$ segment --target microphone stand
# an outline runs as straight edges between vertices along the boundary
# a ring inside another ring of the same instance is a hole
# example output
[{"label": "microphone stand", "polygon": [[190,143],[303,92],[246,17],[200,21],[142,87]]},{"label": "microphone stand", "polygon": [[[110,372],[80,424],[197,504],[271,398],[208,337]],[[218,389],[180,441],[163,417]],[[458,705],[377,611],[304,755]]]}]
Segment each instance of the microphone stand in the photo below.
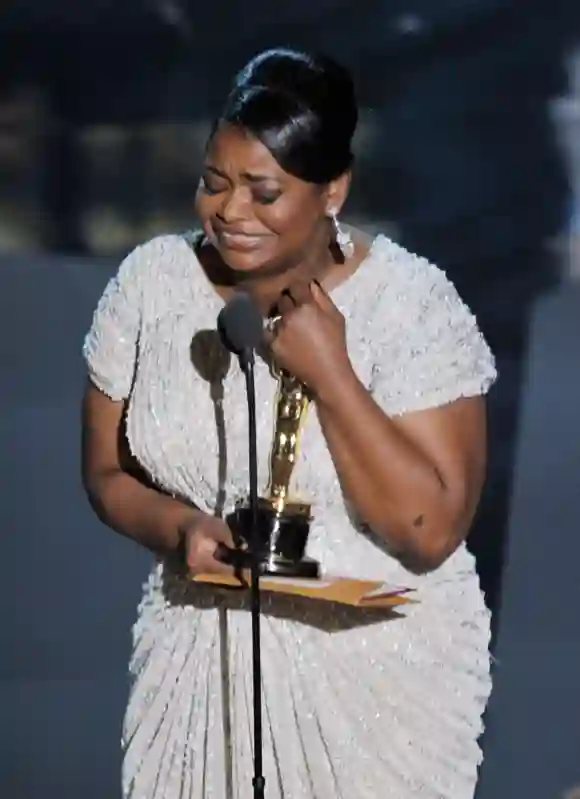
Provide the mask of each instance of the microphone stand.
[{"label": "microphone stand", "polygon": [[261,614],[261,600],[259,582],[261,569],[258,554],[259,550],[258,527],[258,479],[256,413],[254,369],[254,353],[252,349],[245,349],[240,355],[240,364],[245,377],[248,407],[249,433],[249,495],[252,529],[251,588],[252,662],[253,690],[254,756],[253,799],[264,799],[265,780],[263,774],[262,707],[260,618]]}]

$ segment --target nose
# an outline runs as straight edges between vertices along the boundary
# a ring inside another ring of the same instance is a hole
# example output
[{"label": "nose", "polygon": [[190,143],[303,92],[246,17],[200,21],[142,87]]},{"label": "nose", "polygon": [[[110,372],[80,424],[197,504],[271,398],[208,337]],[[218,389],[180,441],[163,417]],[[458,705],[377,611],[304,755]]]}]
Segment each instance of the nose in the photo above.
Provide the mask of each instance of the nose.
[{"label": "nose", "polygon": [[248,215],[248,202],[243,189],[234,188],[224,196],[217,214],[221,221],[227,224],[231,224],[241,220],[247,219]]}]

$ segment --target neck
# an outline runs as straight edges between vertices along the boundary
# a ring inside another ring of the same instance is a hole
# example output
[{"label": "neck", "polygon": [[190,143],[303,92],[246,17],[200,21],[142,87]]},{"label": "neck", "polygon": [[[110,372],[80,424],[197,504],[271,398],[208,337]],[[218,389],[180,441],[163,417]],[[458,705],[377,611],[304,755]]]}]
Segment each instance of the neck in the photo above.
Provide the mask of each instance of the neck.
[{"label": "neck", "polygon": [[309,283],[315,279],[322,280],[336,262],[327,241],[323,241],[316,246],[311,247],[305,258],[296,263],[280,269],[276,274],[249,276],[243,285],[255,299],[264,315],[271,314],[277,303],[282,292],[292,286]]}]

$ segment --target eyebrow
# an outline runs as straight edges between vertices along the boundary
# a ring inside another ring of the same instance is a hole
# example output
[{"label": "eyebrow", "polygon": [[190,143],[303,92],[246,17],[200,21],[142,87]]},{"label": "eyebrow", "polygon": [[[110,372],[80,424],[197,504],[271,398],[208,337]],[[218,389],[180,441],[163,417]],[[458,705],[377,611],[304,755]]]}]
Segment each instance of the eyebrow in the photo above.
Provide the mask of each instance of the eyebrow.
[{"label": "eyebrow", "polygon": [[242,172],[242,177],[252,183],[255,183],[269,181],[275,181],[278,179],[271,175],[263,175],[252,173]]},{"label": "eyebrow", "polygon": [[[269,181],[279,181],[274,175],[264,175],[253,173],[245,172],[240,176],[251,183],[257,183]],[[205,169],[219,177],[227,180],[228,176],[216,167],[211,165],[206,164]]]}]

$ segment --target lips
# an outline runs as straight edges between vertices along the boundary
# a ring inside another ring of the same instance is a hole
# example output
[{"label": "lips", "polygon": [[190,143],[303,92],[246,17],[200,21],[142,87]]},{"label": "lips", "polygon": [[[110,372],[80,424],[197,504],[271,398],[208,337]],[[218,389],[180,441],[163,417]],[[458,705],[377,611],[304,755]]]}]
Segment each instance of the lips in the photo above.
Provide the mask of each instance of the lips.
[{"label": "lips", "polygon": [[216,233],[219,243],[223,246],[229,249],[243,251],[250,251],[259,248],[263,242],[264,238],[263,236],[249,234],[237,232],[221,231]]}]

